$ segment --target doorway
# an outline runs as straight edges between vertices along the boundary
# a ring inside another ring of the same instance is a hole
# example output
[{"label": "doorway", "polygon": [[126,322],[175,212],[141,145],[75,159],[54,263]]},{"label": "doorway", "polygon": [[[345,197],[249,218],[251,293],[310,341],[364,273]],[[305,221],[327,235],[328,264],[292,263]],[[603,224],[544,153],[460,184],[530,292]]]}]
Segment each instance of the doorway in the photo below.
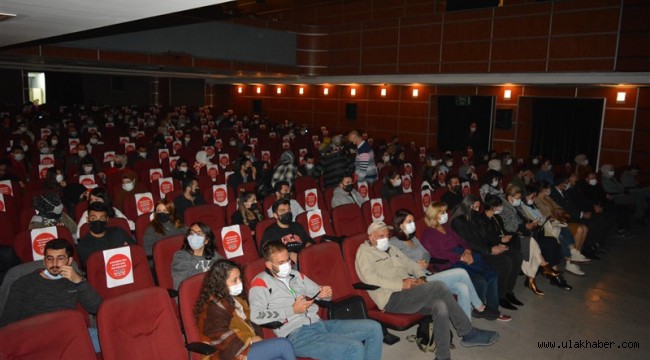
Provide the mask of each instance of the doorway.
[{"label": "doorway", "polygon": [[475,156],[485,153],[489,150],[491,142],[492,117],[494,105],[494,97],[488,96],[438,96],[437,100],[438,110],[438,149],[441,151],[464,151],[468,143],[470,123],[475,122],[477,125],[476,136],[479,140],[475,142],[474,150]]},{"label": "doorway", "polygon": [[28,74],[29,96],[29,100],[36,105],[38,105],[46,103],[46,92],[45,73],[41,72],[29,72]]}]

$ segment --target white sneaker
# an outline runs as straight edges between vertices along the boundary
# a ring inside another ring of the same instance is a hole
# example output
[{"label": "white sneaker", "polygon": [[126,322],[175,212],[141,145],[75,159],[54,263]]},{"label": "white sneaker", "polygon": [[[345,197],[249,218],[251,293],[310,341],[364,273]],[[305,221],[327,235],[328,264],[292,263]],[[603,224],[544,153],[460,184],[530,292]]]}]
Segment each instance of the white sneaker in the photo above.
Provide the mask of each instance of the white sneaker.
[{"label": "white sneaker", "polygon": [[575,275],[582,276],[586,274],[581,270],[579,266],[570,262],[567,262],[565,268],[566,271],[571,273]]},{"label": "white sneaker", "polygon": [[592,260],[588,258],[587,258],[576,249],[571,249],[571,256],[570,260],[573,262],[589,262]]}]

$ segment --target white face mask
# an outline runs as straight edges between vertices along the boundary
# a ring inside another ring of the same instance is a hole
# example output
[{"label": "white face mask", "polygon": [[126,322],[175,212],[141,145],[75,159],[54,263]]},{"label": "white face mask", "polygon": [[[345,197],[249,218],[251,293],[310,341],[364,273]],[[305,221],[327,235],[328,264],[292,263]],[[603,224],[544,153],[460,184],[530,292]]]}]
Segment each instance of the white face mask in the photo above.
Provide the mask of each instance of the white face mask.
[{"label": "white face mask", "polygon": [[314,164],[310,163],[306,163],[305,166],[306,169],[310,170],[314,168]]},{"label": "white face mask", "polygon": [[284,278],[288,277],[291,271],[291,264],[292,263],[288,262],[278,266],[278,272],[275,273],[278,278]]},{"label": "white face mask", "polygon": [[229,144],[231,146],[236,146],[237,142],[236,144],[236,141],[230,141]]},{"label": "white face mask", "polygon": [[41,154],[49,154],[50,152],[50,148],[48,147],[44,147],[40,149]]},{"label": "white face mask", "polygon": [[384,252],[388,250],[389,246],[389,242],[388,238],[381,238],[377,240],[377,243],[376,248]]},{"label": "white face mask", "polygon": [[506,165],[511,165],[512,163],[512,159],[508,159],[505,161]]},{"label": "white face mask", "polygon": [[188,167],[179,167],[179,171],[182,171],[180,172],[186,173],[188,171]]},{"label": "white face mask", "polygon": [[79,150],[78,152],[78,156],[81,158],[85,157],[88,154],[86,150]]},{"label": "white face mask", "polygon": [[412,234],[416,231],[416,227],[415,222],[410,222],[405,225],[405,233],[408,235]]},{"label": "white face mask", "polygon": [[59,204],[53,208],[52,213],[59,215],[62,213],[63,209],[63,204]]},{"label": "white face mask", "polygon": [[382,159],[384,163],[386,163],[390,161],[390,157],[388,156],[383,156]]},{"label": "white face mask", "polygon": [[589,185],[593,186],[597,185],[598,182],[597,179],[593,178],[594,179],[590,179],[588,183],[589,183]]},{"label": "white face mask", "polygon": [[51,142],[52,146],[56,146],[58,144],[58,140],[56,139],[52,139]]},{"label": "white face mask", "polygon": [[97,144],[99,142],[97,138],[91,138],[90,141],[91,144]]},{"label": "white face mask", "polygon": [[61,183],[64,179],[64,176],[62,174],[58,174],[57,173],[56,178],[57,183]]},{"label": "white face mask", "polygon": [[22,147],[24,151],[28,151],[29,147],[28,145],[23,145]]},{"label": "white face mask", "polygon": [[134,188],[134,183],[132,182],[128,182],[130,183],[126,183],[122,184],[122,188],[126,191],[129,192],[133,190]]},{"label": "white face mask", "polygon": [[83,168],[85,173],[87,174],[91,174],[93,170],[93,166],[84,166]]},{"label": "white face mask", "polygon": [[401,179],[393,179],[395,180],[391,180],[391,184],[392,183],[394,187],[396,187],[400,186],[402,182]]},{"label": "white face mask", "polygon": [[48,278],[52,280],[56,280],[61,279],[64,277],[60,274],[58,275],[54,275],[50,273],[46,268],[43,272],[44,275]]},{"label": "white face mask", "polygon": [[140,157],[145,158],[147,157],[147,153],[145,152],[140,152],[139,155]]},{"label": "white face mask", "polygon": [[193,234],[189,236],[188,236],[187,240],[189,245],[192,250],[196,250],[201,249],[204,245],[205,237],[199,235]]},{"label": "white face mask", "polygon": [[17,161],[22,161],[24,158],[24,154],[20,153],[14,155],[14,159]]},{"label": "white face mask", "polygon": [[532,206],[534,204],[534,200],[527,200],[527,205]]},{"label": "white face mask", "polygon": [[522,202],[521,199],[515,199],[511,202],[512,206],[518,207],[516,206],[520,206]]},{"label": "white face mask", "polygon": [[492,187],[497,187],[499,182],[497,179],[493,180],[491,183]]},{"label": "white face mask", "polygon": [[502,209],[496,209],[495,211],[494,209],[494,214],[497,215],[501,213],[502,211]]},{"label": "white face mask", "polygon": [[613,171],[609,171],[608,173],[609,177],[613,177],[615,174],[615,172]]},{"label": "white face mask", "polygon": [[229,288],[229,292],[231,296],[237,296],[241,294],[243,290],[243,283],[240,282],[240,283],[234,285],[230,285]]},{"label": "white face mask", "polygon": [[448,214],[446,213],[442,213],[444,214],[440,214],[439,219],[438,221],[440,225],[444,225],[448,220]]},{"label": "white face mask", "polygon": [[539,159],[535,158],[536,159],[532,159],[532,164],[535,165],[539,164]]}]

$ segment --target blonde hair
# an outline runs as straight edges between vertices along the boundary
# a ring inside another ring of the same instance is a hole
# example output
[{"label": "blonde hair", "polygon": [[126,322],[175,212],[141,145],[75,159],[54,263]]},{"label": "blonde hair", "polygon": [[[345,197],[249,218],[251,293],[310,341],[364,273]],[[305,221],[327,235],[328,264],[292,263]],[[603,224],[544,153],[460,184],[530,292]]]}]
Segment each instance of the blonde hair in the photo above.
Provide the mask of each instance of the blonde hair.
[{"label": "blonde hair", "polygon": [[430,227],[434,227],[438,226],[438,214],[445,212],[447,210],[448,206],[445,202],[435,201],[429,205],[426,211],[424,220],[426,225]]},{"label": "blonde hair", "polygon": [[509,196],[513,197],[518,194],[522,194],[522,190],[517,186],[512,184],[510,184],[506,187],[505,192],[505,194]]}]

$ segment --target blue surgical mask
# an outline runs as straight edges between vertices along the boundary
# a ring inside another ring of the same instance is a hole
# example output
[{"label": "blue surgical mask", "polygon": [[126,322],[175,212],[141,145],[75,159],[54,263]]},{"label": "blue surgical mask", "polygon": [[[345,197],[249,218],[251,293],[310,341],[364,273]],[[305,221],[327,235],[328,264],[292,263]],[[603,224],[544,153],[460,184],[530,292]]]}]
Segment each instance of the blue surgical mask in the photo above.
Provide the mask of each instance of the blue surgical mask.
[{"label": "blue surgical mask", "polygon": [[46,268],[43,272],[44,275],[48,278],[54,280],[58,280],[63,278],[64,277],[60,274],[58,275],[54,275],[50,273]]}]

